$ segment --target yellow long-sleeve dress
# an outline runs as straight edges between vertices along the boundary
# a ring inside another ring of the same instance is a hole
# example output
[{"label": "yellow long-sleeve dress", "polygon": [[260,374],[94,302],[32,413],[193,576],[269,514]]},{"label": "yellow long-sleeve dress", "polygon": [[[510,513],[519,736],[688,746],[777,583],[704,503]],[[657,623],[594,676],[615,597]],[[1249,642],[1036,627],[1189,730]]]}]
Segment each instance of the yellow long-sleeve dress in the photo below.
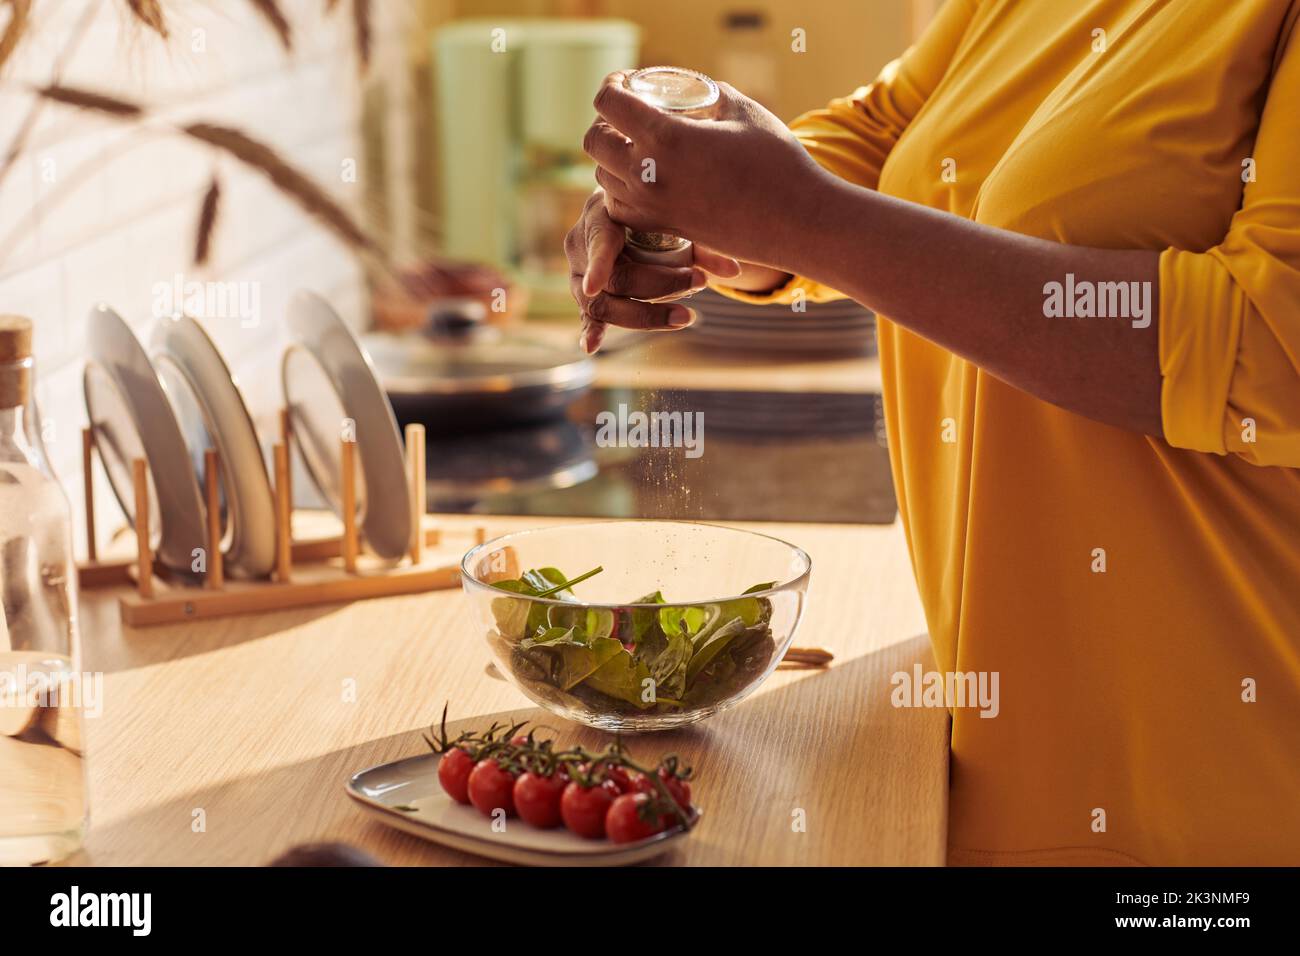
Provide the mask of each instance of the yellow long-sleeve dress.
[{"label": "yellow long-sleeve dress", "polygon": [[[883,318],[879,338],[892,466],[901,514],[940,670],[999,673],[1000,711],[990,720],[973,708],[953,709],[949,857],[954,863],[1300,864],[1300,57],[1299,0],[948,0],[922,39],[869,85],[795,121],[792,128],[818,162],[848,181],[997,227],[1080,246],[1161,250],[1158,295],[1164,441],[1094,422],[1036,399]],[[835,298],[837,293],[798,277],[760,302]]]}]

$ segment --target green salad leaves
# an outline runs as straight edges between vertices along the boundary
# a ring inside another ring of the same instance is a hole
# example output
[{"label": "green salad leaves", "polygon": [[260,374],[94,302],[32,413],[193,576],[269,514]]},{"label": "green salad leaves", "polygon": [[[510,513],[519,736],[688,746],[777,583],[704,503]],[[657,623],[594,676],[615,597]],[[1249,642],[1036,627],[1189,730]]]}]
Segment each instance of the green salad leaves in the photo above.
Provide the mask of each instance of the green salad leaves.
[{"label": "green salad leaves", "polygon": [[[571,587],[602,571],[599,567],[571,579],[554,567],[528,570],[520,578],[496,582],[493,587],[508,593],[491,601],[498,637],[509,645],[509,658],[516,677],[577,697],[591,706],[619,712],[665,711],[704,706],[729,698],[763,673],[775,650],[770,624],[772,605],[768,598],[748,597],[712,604],[670,605],[659,590],[631,602],[638,607],[611,609],[582,606]],[[749,587],[745,596],[770,589],[774,581]],[[544,597],[564,603],[548,605],[529,601],[529,597]]]}]

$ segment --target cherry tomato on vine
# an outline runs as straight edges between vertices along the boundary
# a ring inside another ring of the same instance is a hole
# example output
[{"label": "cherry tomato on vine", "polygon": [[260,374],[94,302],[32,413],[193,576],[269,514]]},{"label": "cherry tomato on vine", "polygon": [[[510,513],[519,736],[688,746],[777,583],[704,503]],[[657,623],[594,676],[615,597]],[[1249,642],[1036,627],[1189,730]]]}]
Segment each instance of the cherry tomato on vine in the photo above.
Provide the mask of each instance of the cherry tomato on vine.
[{"label": "cherry tomato on vine", "polygon": [[515,816],[516,810],[513,798],[514,777],[507,771],[501,768],[495,759],[485,758],[477,763],[469,775],[467,788],[469,800],[480,812],[491,817],[496,809],[503,809],[507,816]]},{"label": "cherry tomato on vine", "polygon": [[619,795],[634,792],[634,779],[626,768],[615,765],[606,768],[606,782],[614,785]]},{"label": "cherry tomato on vine", "polygon": [[[691,788],[689,782],[675,776],[660,768],[657,775],[674,800],[682,810],[689,812],[691,805]],[[659,796],[659,791],[652,779],[643,775],[638,775],[635,781],[636,790],[651,796]]]},{"label": "cherry tomato on vine", "polygon": [[691,805],[691,788],[690,783],[680,778],[661,771],[659,775],[674,800],[683,811],[689,812]]},{"label": "cherry tomato on vine", "polygon": [[438,768],[439,781],[444,790],[458,803],[469,804],[468,779],[474,767],[474,759],[464,750],[458,747],[448,751],[442,755]]},{"label": "cherry tomato on vine", "polygon": [[590,839],[598,839],[605,836],[605,823],[607,813],[616,796],[605,786],[584,787],[575,781],[567,785],[561,799],[562,818],[568,829],[580,836]]},{"label": "cherry tomato on vine", "polygon": [[605,824],[606,833],[613,843],[629,843],[645,839],[665,829],[667,816],[661,815],[648,821],[643,815],[647,812],[644,808],[652,803],[653,798],[645,793],[628,793],[617,798],[611,805],[607,813]]},{"label": "cherry tomato on vine", "polygon": [[519,817],[529,824],[541,828],[551,828],[559,826],[563,821],[561,810],[561,799],[569,782],[566,776],[555,773],[550,776],[543,776],[530,771],[522,774],[514,783],[513,792],[514,805]]},{"label": "cherry tomato on vine", "polygon": [[[613,798],[624,792],[621,781],[630,779],[622,767],[604,767],[600,774],[602,778],[598,785],[608,790]],[[593,773],[592,763],[584,762],[576,765],[570,779],[584,779]],[[613,775],[609,771],[618,771],[624,775],[620,778]],[[562,768],[567,774],[567,768]]]}]

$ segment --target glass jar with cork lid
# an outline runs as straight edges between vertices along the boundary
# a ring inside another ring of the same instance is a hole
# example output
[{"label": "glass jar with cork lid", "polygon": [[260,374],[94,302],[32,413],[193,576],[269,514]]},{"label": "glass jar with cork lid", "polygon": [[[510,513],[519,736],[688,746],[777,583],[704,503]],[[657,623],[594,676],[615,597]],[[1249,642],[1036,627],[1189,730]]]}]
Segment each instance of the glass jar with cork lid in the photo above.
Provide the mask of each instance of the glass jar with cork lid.
[{"label": "glass jar with cork lid", "polygon": [[45,467],[37,438],[31,432],[32,324],[27,318],[0,315],[0,865],[49,863],[71,854],[81,845],[87,814],[83,756],[82,705],[88,693],[81,669],[77,609],[76,568],[73,562],[69,505],[61,487]]}]

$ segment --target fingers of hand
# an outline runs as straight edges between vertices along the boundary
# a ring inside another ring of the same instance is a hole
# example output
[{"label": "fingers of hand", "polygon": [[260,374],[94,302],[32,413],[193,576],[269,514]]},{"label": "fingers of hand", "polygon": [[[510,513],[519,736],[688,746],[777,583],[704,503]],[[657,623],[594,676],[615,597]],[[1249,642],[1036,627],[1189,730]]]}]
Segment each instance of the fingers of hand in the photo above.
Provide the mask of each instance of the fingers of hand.
[{"label": "fingers of hand", "polygon": [[663,301],[688,295],[700,290],[707,284],[707,278],[702,270],[688,267],[678,268],[640,263],[621,256],[616,261],[607,281],[599,290],[613,295],[647,301]]},{"label": "fingers of hand", "polygon": [[616,260],[623,247],[625,234],[623,227],[613,222],[603,207],[588,212],[585,218],[586,228],[586,259],[584,268],[583,291],[588,295],[593,295],[607,285]]},{"label": "fingers of hand", "polygon": [[664,303],[649,303],[602,293],[589,300],[585,308],[586,314],[594,320],[630,329],[649,331],[679,329],[690,325],[694,320],[694,313],[683,305]]},{"label": "fingers of hand", "polygon": [[613,199],[623,203],[628,203],[631,198],[631,191],[627,184],[608,170],[602,167],[597,167],[595,171],[595,177],[605,193],[603,206],[608,210]]},{"label": "fingers of hand", "polygon": [[733,278],[741,274],[742,268],[739,262],[735,259],[696,243],[693,247],[695,264],[699,268],[720,278]]},{"label": "fingers of hand", "polygon": [[694,321],[694,314],[684,306],[668,303],[653,303],[612,295],[603,291],[588,297],[579,286],[579,279],[576,275],[571,278],[571,291],[581,307],[584,319],[591,323],[605,323],[631,329],[646,330],[666,330],[686,327]]},{"label": "fingers of hand", "polygon": [[597,114],[615,128],[635,140],[641,140],[640,134],[648,134],[662,118],[663,114],[655,107],[643,101],[624,87],[625,72],[617,71],[607,76],[599,89],[593,102]]},{"label": "fingers of hand", "polygon": [[618,197],[607,191],[604,204],[610,218],[617,223],[635,230],[648,231],[661,231],[674,232],[672,226],[663,222],[659,216],[636,206]]},{"label": "fingers of hand", "polygon": [[719,105],[716,117],[721,122],[735,124],[741,130],[758,126],[765,126],[771,124],[784,128],[783,124],[764,107],[725,82],[719,82]]},{"label": "fingers of hand", "polygon": [[744,103],[749,102],[749,98],[739,92],[729,83],[719,80],[717,84],[719,92],[719,99],[718,106],[715,112],[715,118],[720,119],[732,118]]},{"label": "fingers of hand", "polygon": [[604,121],[598,120],[589,127],[584,137],[583,149],[599,166],[610,171],[620,178],[626,178],[633,164],[632,143],[628,138]]},{"label": "fingers of hand", "polygon": [[603,323],[591,320],[584,315],[582,320],[579,337],[579,346],[586,354],[593,354],[598,351],[604,339],[607,326]]}]

